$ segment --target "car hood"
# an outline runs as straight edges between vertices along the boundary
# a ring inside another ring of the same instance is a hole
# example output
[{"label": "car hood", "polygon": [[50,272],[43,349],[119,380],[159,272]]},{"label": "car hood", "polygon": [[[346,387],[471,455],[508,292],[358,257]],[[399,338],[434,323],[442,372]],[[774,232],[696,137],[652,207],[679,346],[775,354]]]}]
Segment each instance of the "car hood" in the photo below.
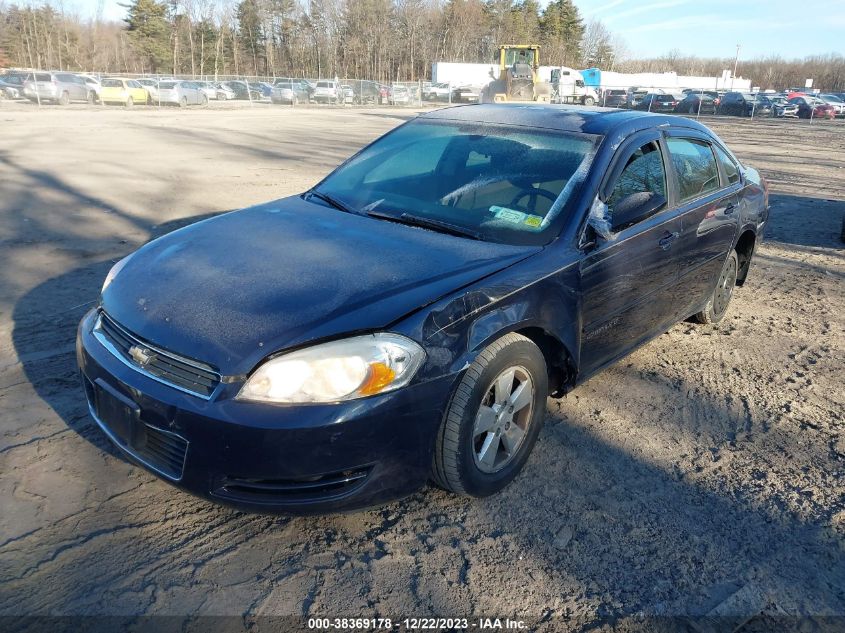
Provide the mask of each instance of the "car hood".
[{"label": "car hood", "polygon": [[292,197],[196,223],[152,241],[130,256],[103,293],[102,307],[120,324],[154,345],[211,364],[227,376],[247,373],[268,354],[318,339],[385,328],[402,317],[454,291],[542,250],[539,246],[514,246],[478,241],[343,212]]}]

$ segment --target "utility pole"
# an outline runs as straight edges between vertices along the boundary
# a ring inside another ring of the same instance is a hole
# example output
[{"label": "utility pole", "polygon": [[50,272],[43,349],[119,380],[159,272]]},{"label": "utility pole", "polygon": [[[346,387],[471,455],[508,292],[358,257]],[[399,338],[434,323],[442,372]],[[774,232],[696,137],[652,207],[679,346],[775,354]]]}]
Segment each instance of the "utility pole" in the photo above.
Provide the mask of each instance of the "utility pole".
[{"label": "utility pole", "polygon": [[734,87],[734,80],[737,72],[738,64],[738,59],[741,46],[740,44],[736,44],[736,52],[734,68],[733,73],[731,79],[731,91]]}]

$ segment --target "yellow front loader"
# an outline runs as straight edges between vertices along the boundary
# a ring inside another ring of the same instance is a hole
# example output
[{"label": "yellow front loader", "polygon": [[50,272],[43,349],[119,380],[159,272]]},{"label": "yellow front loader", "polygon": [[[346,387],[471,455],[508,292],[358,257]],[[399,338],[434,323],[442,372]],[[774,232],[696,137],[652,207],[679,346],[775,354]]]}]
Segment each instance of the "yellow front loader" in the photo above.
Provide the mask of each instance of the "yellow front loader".
[{"label": "yellow front loader", "polygon": [[498,52],[499,75],[497,79],[491,68],[491,76],[493,80],[482,90],[481,101],[485,103],[512,102],[536,102],[549,103],[551,96],[551,87],[549,83],[540,80],[538,75],[539,67],[539,45],[500,45]]}]

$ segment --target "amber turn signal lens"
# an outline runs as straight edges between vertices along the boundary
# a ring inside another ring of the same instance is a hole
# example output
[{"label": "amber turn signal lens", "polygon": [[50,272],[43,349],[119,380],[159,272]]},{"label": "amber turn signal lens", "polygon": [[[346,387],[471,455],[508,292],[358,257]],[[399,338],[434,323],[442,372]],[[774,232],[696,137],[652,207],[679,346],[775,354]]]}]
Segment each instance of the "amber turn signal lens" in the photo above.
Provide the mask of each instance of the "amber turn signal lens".
[{"label": "amber turn signal lens", "polygon": [[358,391],[362,395],[373,395],[379,393],[394,380],[396,374],[393,369],[382,363],[370,363],[368,376]]}]

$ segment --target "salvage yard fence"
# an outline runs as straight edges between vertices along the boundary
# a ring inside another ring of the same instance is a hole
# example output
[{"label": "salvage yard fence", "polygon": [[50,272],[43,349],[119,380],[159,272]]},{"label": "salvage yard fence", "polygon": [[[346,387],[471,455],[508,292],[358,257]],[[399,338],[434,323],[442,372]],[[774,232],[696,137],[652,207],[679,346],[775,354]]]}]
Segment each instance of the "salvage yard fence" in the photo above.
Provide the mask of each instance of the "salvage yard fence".
[{"label": "salvage yard fence", "polygon": [[[250,89],[240,91],[236,98],[256,104],[271,103],[271,88],[279,82],[296,84],[300,98],[286,103],[293,108],[313,105],[418,107],[478,102],[481,98],[483,86],[463,83],[421,81],[395,81],[386,83],[363,79],[347,78],[286,77],[259,75],[173,75],[161,76],[122,74],[123,78],[162,81],[170,80],[207,82],[213,85],[236,83],[249,85]],[[818,119],[845,119],[845,99],[823,111],[814,106],[803,108],[800,112],[786,104],[786,98],[794,90],[785,90],[781,93],[757,92],[754,98],[741,104],[724,102],[725,90],[705,87],[687,88],[676,86],[562,86],[553,84],[549,98],[552,103],[566,103],[679,114],[698,118],[711,115],[735,115],[751,118],[808,118],[811,122]],[[99,79],[109,76],[97,72],[76,73]],[[814,100],[820,91],[805,93]],[[153,99],[152,105],[164,106]],[[330,86],[328,92],[320,87]]]}]

